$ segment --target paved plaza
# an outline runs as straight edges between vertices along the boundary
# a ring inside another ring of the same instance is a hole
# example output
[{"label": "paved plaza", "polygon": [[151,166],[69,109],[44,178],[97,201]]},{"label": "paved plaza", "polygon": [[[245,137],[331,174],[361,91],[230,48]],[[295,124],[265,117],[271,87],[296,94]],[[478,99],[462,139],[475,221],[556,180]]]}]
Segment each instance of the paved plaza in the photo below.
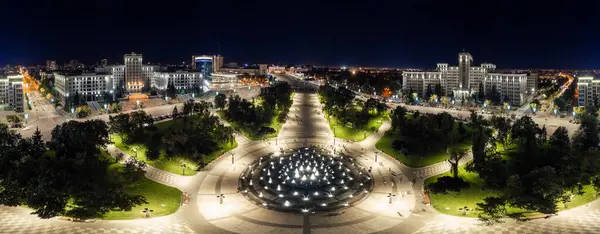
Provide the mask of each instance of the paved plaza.
[{"label": "paved plaza", "polygon": [[[192,201],[171,215],[147,219],[120,221],[109,221],[99,220],[88,223],[77,223],[57,219],[41,220],[30,214],[27,208],[0,206],[0,233],[504,233],[600,233],[600,205],[598,201],[560,213],[555,217],[521,223],[510,221],[504,224],[492,226],[481,226],[476,219],[451,216],[438,213],[430,206],[423,204],[424,199],[421,192],[424,179],[449,170],[449,165],[444,162],[421,168],[409,168],[375,148],[375,144],[391,126],[389,122],[384,123],[377,132],[360,142],[352,143],[339,139],[335,139],[323,114],[316,93],[305,91],[297,91],[294,97],[287,122],[283,125],[278,137],[263,141],[251,141],[237,133],[238,147],[226,153],[194,176],[180,176],[151,167],[146,168],[146,176],[150,179],[179,189],[190,194]],[[276,211],[262,204],[258,204],[248,199],[238,189],[240,175],[244,169],[261,157],[285,150],[293,150],[306,147],[318,147],[336,154],[351,156],[362,165],[370,167],[374,186],[365,199],[354,205],[334,211],[300,214]],[[48,140],[51,127],[67,119],[51,119],[38,119],[39,126]],[[145,109],[153,116],[172,112],[173,105]],[[112,145],[108,147],[110,154],[116,154],[118,150]],[[107,115],[91,117],[107,120]],[[460,162],[465,163],[471,159],[470,155]],[[219,197],[224,196],[221,204]],[[389,193],[393,195],[390,201]]]}]

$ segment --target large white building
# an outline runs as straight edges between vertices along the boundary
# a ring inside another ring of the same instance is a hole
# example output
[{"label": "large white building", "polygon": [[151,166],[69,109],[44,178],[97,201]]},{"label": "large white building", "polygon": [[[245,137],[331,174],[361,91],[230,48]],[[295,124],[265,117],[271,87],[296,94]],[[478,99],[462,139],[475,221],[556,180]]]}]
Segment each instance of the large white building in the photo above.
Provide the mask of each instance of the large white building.
[{"label": "large white building", "polygon": [[0,76],[0,105],[8,106],[17,112],[24,112],[23,91],[23,75],[8,75],[6,76]]},{"label": "large white building", "polygon": [[194,88],[199,88],[203,87],[203,77],[202,73],[198,72],[177,71],[175,72],[154,72],[151,81],[152,87],[156,88],[159,90],[165,90],[170,83],[174,85],[177,90],[186,90]]},{"label": "large white building", "polygon": [[142,67],[142,54],[131,53],[124,55],[125,73],[124,82],[125,80],[125,86],[128,91],[133,92],[141,92],[141,91],[145,84],[146,79],[144,77]]},{"label": "large white building", "polygon": [[154,75],[154,73],[162,70],[160,66],[156,65],[146,65],[142,64],[143,58],[142,54],[131,53],[124,55],[124,65],[110,65],[96,68],[96,73],[108,73],[113,75],[113,80],[111,89],[115,91],[119,90],[133,92],[141,92],[143,87],[150,88],[152,83],[151,79]]},{"label": "large white building", "polygon": [[482,82],[484,87],[483,92],[491,92],[493,85],[503,98],[507,98],[512,105],[520,105],[525,101],[528,91],[528,84],[535,85],[535,75],[519,74],[509,74],[495,73],[496,65],[488,63],[484,63],[479,66],[473,66],[473,58],[471,54],[464,52],[458,55],[459,62],[457,66],[450,66],[446,63],[438,63],[435,71],[403,71],[403,90],[416,92],[421,97],[425,94],[428,86],[435,87],[438,83],[441,87],[443,92],[447,94],[453,92],[454,96],[459,98],[468,96],[480,91],[479,86]]},{"label": "large white building", "polygon": [[67,98],[78,93],[83,101],[97,101],[104,97],[105,92],[112,93],[113,91],[113,75],[104,73],[94,73],[72,74],[55,72],[54,75],[55,80],[54,85],[59,97],[58,97],[61,102],[66,103]]},{"label": "large white building", "polygon": [[585,106],[593,104],[594,98],[599,98],[598,95],[600,95],[600,79],[595,79],[591,76],[587,76],[583,77],[577,77],[578,99],[578,106]]}]

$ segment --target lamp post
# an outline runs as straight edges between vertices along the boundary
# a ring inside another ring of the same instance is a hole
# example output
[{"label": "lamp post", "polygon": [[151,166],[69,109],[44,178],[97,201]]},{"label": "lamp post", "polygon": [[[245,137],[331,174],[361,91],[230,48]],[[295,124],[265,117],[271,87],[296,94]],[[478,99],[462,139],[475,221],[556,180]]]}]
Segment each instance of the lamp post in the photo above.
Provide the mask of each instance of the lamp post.
[{"label": "lamp post", "polygon": [[141,212],[145,213],[145,217],[148,218],[150,218],[150,213],[154,211],[152,210],[147,208],[143,208],[145,209]]},{"label": "lamp post", "polygon": [[396,195],[391,193],[390,192],[388,196],[389,200],[389,204],[392,204],[393,200],[393,199]]},{"label": "lamp post", "polygon": [[336,125],[335,124],[333,130],[334,136],[333,137],[334,153],[335,151],[335,139],[336,141],[335,137],[336,138],[335,134],[336,130]]},{"label": "lamp post", "polygon": [[233,151],[231,154],[232,166],[234,163],[234,157],[235,153]]},{"label": "lamp post", "polygon": [[225,198],[224,194],[221,194],[216,197],[219,199],[219,204],[223,204],[223,199]]},{"label": "lamp post", "polygon": [[28,115],[26,112],[24,115],[25,120],[25,124],[27,124]]},{"label": "lamp post", "polygon": [[135,146],[131,148],[133,149],[132,150],[135,154],[135,158],[137,158],[137,152],[138,148],[139,147]]},{"label": "lamp post", "polygon": [[181,165],[182,169],[182,175],[185,175],[185,170],[186,166],[183,162]]},{"label": "lamp post", "polygon": [[376,151],[375,154],[375,162],[379,161],[378,160],[378,153],[380,152]]}]

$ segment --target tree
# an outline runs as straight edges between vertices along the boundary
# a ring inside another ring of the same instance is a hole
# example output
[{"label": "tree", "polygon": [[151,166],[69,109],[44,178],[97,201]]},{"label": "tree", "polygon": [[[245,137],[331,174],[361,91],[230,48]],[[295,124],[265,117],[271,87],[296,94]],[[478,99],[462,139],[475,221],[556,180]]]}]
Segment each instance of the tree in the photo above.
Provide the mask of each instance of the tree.
[{"label": "tree", "polygon": [[503,223],[502,218],[507,214],[506,203],[506,199],[502,197],[489,196],[484,198],[484,202],[480,203],[477,203],[477,210],[479,210],[478,217],[480,221],[487,225],[492,225],[496,224]]},{"label": "tree", "polygon": [[428,84],[426,88],[426,91],[424,96],[424,100],[429,100],[434,91],[431,85],[432,84]]},{"label": "tree", "polygon": [[511,127],[510,120],[504,117],[496,116],[492,116],[490,123],[492,126],[496,131],[496,137],[503,146],[506,147],[509,142],[510,138],[510,134]]},{"label": "tree", "polygon": [[467,155],[467,151],[463,149],[455,148],[451,151],[450,157],[448,160],[451,166],[451,171],[453,175],[454,178],[458,178],[459,171],[458,169],[459,161]]},{"label": "tree", "polygon": [[175,118],[176,118],[180,115],[179,114],[177,107],[175,106],[173,109],[172,113],[172,117]]},{"label": "tree", "polygon": [[177,92],[176,88],[172,82],[171,82],[167,85],[166,96],[170,98],[175,98],[177,94]]},{"label": "tree", "polygon": [[140,111],[131,112],[129,115],[129,119],[131,128],[130,133],[130,138],[132,138],[135,140],[144,140],[140,138],[143,137],[146,129],[149,129],[155,125],[153,125],[154,121],[154,120],[151,115],[149,115],[145,112],[140,110]]},{"label": "tree", "polygon": [[216,107],[222,110],[225,106],[227,101],[226,99],[226,95],[221,93],[217,95],[216,95],[214,100],[215,106]]},{"label": "tree", "polygon": [[481,101],[485,100],[485,91],[484,87],[483,82],[480,82],[479,85],[477,95],[477,99],[479,102],[483,102]]},{"label": "tree", "polygon": [[122,110],[122,106],[118,103],[114,103],[110,105],[110,108],[111,112],[116,113],[121,111]]},{"label": "tree", "polygon": [[444,93],[443,93],[441,84],[437,83],[436,85],[435,83],[434,90],[434,94],[436,94],[438,96],[444,96]]},{"label": "tree", "polygon": [[597,148],[600,143],[600,139],[599,135],[598,124],[594,117],[586,114],[581,117],[581,122],[578,130],[574,134],[573,138],[572,143],[575,148],[581,152],[587,151],[592,148]]},{"label": "tree", "polygon": [[[123,183],[108,173],[108,161],[100,159],[100,149],[108,143],[108,127],[102,120],[92,120],[84,122],[70,121],[57,126],[52,131],[52,138],[48,143],[49,149],[55,153],[51,158],[43,151],[35,153],[30,151],[39,147],[32,147],[32,143],[39,142],[39,139],[30,140],[24,140],[0,127],[0,169],[0,185],[3,189],[0,193],[0,203],[6,205],[26,205],[35,211],[33,213],[42,218],[50,218],[55,216],[62,215],[78,218],[88,218],[99,217],[112,210],[131,210],[132,207],[145,203],[143,196],[125,194]],[[13,145],[7,144],[6,140],[11,140]],[[11,145],[12,150],[3,148]],[[19,160],[11,159],[19,156]]]},{"label": "tree", "polygon": [[406,116],[407,112],[408,112],[406,108],[402,106],[397,106],[392,112],[391,120],[392,130],[396,130],[398,129],[406,123]]},{"label": "tree", "polygon": [[83,118],[89,116],[90,113],[91,115],[91,110],[88,105],[84,105],[76,108],[77,117],[79,118]]},{"label": "tree", "polygon": [[510,177],[507,183],[506,193],[509,201],[512,206],[539,212],[545,214],[555,214],[557,211],[557,203],[563,195],[564,191],[560,184],[560,178],[558,177],[555,169],[548,166],[535,169],[525,174],[524,176],[514,175]]},{"label": "tree", "polygon": [[109,122],[108,120],[109,132],[112,133],[117,134],[126,143],[128,139],[128,135],[131,134],[131,128],[132,128],[131,124],[129,120],[129,116],[130,115],[122,113],[124,114],[120,114],[112,116],[109,115]]},{"label": "tree", "polygon": [[562,98],[564,97],[562,97],[554,99],[554,104],[560,112],[561,111],[565,111],[566,109],[567,102]]},{"label": "tree", "polygon": [[152,161],[157,160],[160,156],[162,143],[161,145],[161,137],[159,134],[155,133],[151,133],[146,140],[145,144],[146,150],[146,159]]},{"label": "tree", "polygon": [[124,164],[123,170],[123,174],[122,174],[124,179],[127,184],[132,184],[139,181],[144,178],[146,165],[143,161],[139,161],[135,159],[131,158]]}]

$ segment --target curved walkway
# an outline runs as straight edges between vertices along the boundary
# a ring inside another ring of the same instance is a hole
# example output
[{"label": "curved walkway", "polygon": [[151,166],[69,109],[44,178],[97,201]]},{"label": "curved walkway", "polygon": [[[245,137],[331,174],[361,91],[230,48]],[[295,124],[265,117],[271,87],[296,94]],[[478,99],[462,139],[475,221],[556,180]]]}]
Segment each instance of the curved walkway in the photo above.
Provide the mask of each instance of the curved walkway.
[{"label": "curved walkway", "polygon": [[[171,186],[191,195],[190,203],[181,207],[174,214],[156,218],[120,221],[109,221],[99,220],[92,223],[76,223],[56,219],[42,220],[30,214],[26,208],[0,206],[0,233],[334,233],[497,233],[597,233],[600,228],[600,201],[595,201],[587,205],[562,212],[558,216],[548,219],[518,223],[509,220],[503,225],[481,226],[476,219],[459,217],[442,214],[425,204],[421,191],[425,178],[449,171],[449,164],[444,162],[420,168],[410,168],[375,148],[375,144],[391,126],[389,122],[382,124],[378,131],[360,142],[354,143],[335,138],[326,122],[315,94],[298,92],[295,96],[289,119],[283,126],[277,138],[264,141],[251,141],[239,133],[235,136],[238,147],[225,154],[193,176],[179,176],[150,166],[146,167],[146,176],[151,180]],[[274,211],[246,199],[237,189],[239,175],[245,167],[258,158],[280,150],[294,149],[302,147],[323,147],[352,156],[366,166],[371,167],[375,186],[367,198],[357,205],[337,211],[320,214],[301,215]],[[107,150],[113,155],[119,151],[111,144]],[[460,162],[464,164],[473,158],[470,154]],[[221,205],[217,196],[223,194],[225,198]],[[389,193],[396,195],[390,205]]]}]

